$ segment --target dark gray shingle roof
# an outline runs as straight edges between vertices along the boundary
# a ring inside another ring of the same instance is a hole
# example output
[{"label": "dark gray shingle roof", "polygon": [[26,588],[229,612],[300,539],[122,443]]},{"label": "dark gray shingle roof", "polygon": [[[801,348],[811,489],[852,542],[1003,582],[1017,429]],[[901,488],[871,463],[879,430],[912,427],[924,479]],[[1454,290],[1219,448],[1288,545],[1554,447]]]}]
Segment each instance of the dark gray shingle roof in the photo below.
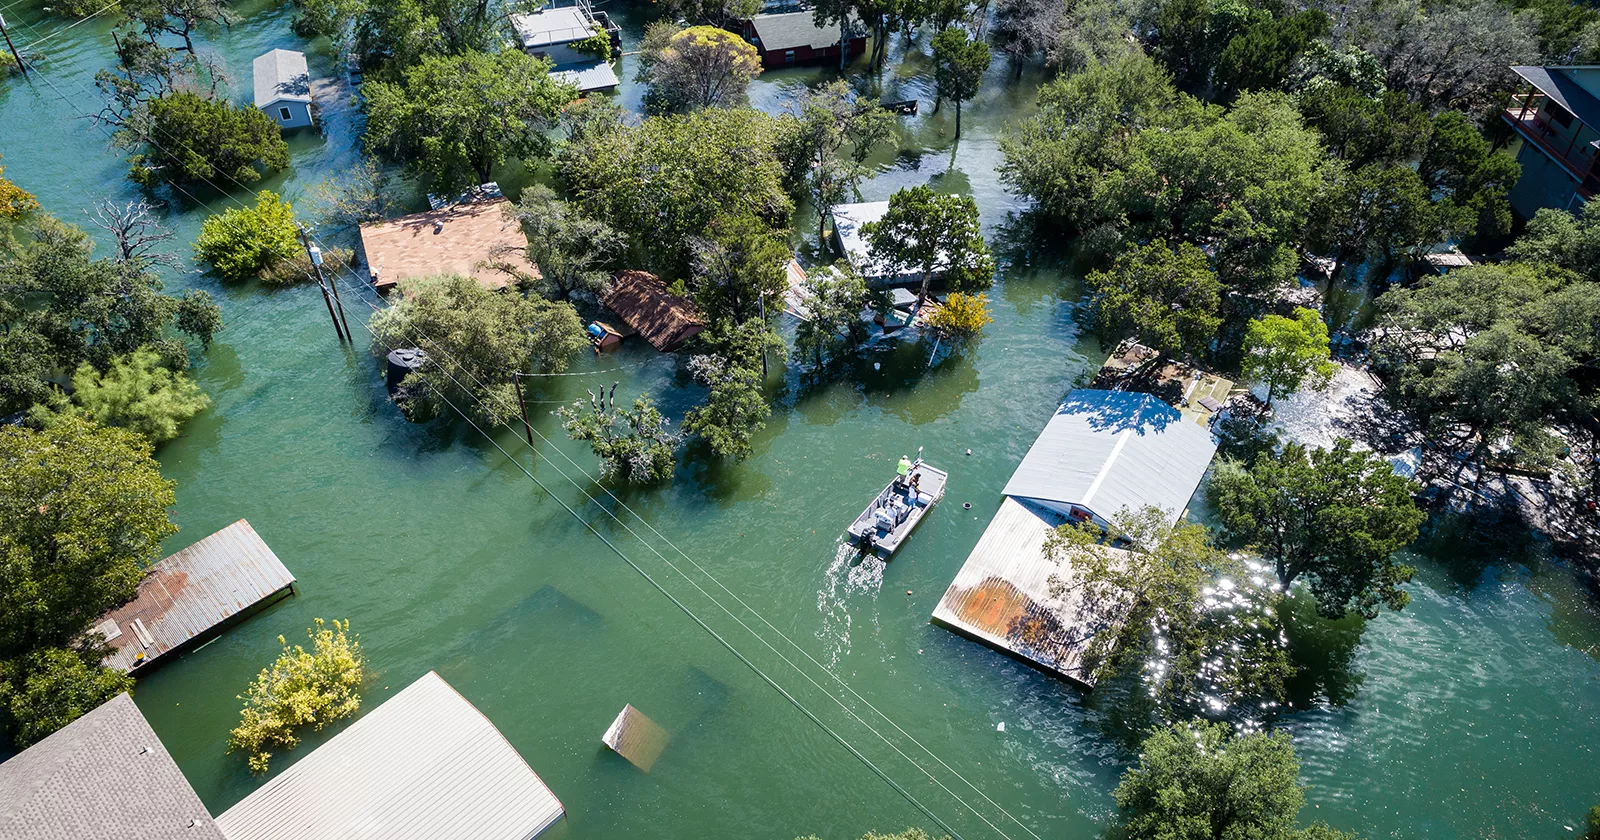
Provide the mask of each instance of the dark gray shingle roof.
[{"label": "dark gray shingle roof", "polygon": [[128,694],[121,694],[0,765],[0,837],[15,840],[224,840],[206,809]]},{"label": "dark gray shingle roof", "polygon": [[1600,130],[1600,101],[1560,67],[1513,66],[1514,71],[1576,116],[1580,120],[1591,127]]},{"label": "dark gray shingle roof", "polygon": [[[813,12],[805,11],[784,14],[759,15],[752,19],[751,23],[764,51],[795,49],[801,46],[807,46],[813,49],[822,49],[840,44],[838,23],[825,27],[815,26]],[[860,33],[852,31],[852,38]],[[853,24],[852,30],[859,28]]]}]

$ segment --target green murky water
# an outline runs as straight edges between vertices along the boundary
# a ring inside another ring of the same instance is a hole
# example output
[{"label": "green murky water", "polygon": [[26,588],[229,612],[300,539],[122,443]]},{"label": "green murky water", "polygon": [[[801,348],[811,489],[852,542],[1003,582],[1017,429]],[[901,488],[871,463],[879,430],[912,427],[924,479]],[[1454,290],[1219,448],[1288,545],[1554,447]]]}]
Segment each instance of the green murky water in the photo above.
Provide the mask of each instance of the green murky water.
[{"label": "green murky water", "polygon": [[[221,300],[228,326],[196,371],[215,405],[158,455],[178,487],[174,549],[245,516],[299,578],[301,592],[139,683],[138,702],[207,804],[218,813],[259,784],[223,746],[246,681],[276,653],[276,635],[296,636],[315,616],[352,618],[379,674],[368,707],[433,668],[486,713],[563,800],[570,814],[550,837],[853,837],[867,830],[933,822],[711,637],[471,429],[408,426],[386,401],[373,361],[334,343],[316,291],[228,287],[194,271],[170,277],[171,288],[206,287]],[[723,466],[690,451],[672,488],[609,498],[557,452],[590,469],[590,458],[563,440],[541,446],[538,464],[510,432],[495,440],[661,585],[913,797],[966,837],[1093,837],[1125,760],[1114,716],[1069,687],[927,624],[933,606],[998,505],[999,490],[1060,397],[1101,354],[1071,320],[1078,283],[1011,222],[1018,203],[996,183],[997,129],[1026,111],[1037,77],[1014,85],[998,65],[955,145],[949,112],[910,120],[904,146],[862,190],[869,201],[926,180],[974,194],[1007,267],[993,294],[995,321],[976,350],[927,369],[927,347],[873,348],[825,377],[788,371],[777,412],[747,463]],[[1426,544],[1410,608],[1370,623],[1359,645],[1304,682],[1313,705],[1286,718],[1312,786],[1307,814],[1378,837],[1560,837],[1600,795],[1600,621],[1564,570],[1545,561],[1537,543],[1445,535]],[[99,196],[133,197],[122,159],[81,115],[97,108],[91,76],[112,54],[107,28],[94,21],[50,38],[43,76],[0,88],[0,150],[9,174],[61,217],[75,220]],[[854,564],[839,553],[837,536],[898,456],[918,447],[953,474],[950,495],[890,566]],[[676,360],[633,345],[533,394],[544,410],[598,382],[654,393],[676,417],[697,396]],[[293,139],[294,169],[261,184],[302,201],[310,184],[357,159],[348,89],[320,92],[328,132]],[[245,95],[251,57],[271,47],[297,47],[286,6],[252,5],[241,23],[212,37]],[[674,735],[651,775],[641,774],[600,747],[600,735],[624,702],[639,706]],[[887,71],[885,98],[931,97],[926,60],[916,54]],[[232,198],[202,193],[172,201],[167,221],[191,242],[203,217]],[[759,107],[776,108],[821,70],[764,75],[752,94]],[[4,8],[21,42],[61,29],[36,0]],[[329,76],[330,57],[312,49],[313,74]],[[539,430],[559,439],[554,420],[540,410]],[[640,91],[626,83],[620,99],[636,107]]]}]

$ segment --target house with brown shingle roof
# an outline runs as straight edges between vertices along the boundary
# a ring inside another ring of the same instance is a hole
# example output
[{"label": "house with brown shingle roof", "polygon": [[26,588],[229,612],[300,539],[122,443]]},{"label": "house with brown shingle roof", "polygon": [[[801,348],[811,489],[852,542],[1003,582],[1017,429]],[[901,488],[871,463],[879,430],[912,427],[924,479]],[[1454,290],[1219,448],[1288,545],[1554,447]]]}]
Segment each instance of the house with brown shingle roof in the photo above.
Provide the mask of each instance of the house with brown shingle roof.
[{"label": "house with brown shingle roof", "polygon": [[518,274],[538,278],[538,270],[526,258],[527,241],[516,219],[505,212],[511,202],[502,198],[486,201],[461,203],[385,221],[365,224],[359,229],[374,287],[383,292],[396,286],[401,280],[443,275],[472,276],[489,289],[503,289],[515,283]]},{"label": "house with brown shingle roof", "polygon": [[658,277],[645,271],[630,270],[619,273],[601,296],[602,303],[661,352],[673,352],[705,327],[692,301],[672,293]]}]

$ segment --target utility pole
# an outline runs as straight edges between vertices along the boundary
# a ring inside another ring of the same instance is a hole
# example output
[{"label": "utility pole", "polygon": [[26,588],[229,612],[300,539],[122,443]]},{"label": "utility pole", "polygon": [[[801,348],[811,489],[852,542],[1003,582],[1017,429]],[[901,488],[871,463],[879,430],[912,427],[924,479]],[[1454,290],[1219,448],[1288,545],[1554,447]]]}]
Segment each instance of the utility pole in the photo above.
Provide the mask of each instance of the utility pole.
[{"label": "utility pole", "polygon": [[339,319],[343,325],[345,334],[353,343],[353,333],[349,326],[346,314],[343,306],[336,279],[326,279],[322,272],[323,254],[319,246],[313,243],[308,248],[313,267],[321,281],[331,287],[333,294],[333,299],[338,311]]},{"label": "utility pole", "polygon": [[314,251],[309,239],[304,225],[298,225],[299,237],[312,263],[313,269],[332,322],[336,332],[341,342],[349,340],[346,334],[346,330],[341,328],[339,319],[335,312],[332,298],[323,277],[320,266],[321,257],[320,248]]},{"label": "utility pole", "polygon": [[[758,292],[758,301],[760,309],[760,314],[759,316],[764,328],[768,327],[765,311],[765,292]],[[767,352],[765,342],[763,342],[761,351],[762,371],[762,376],[764,381],[768,376],[768,367]]]},{"label": "utility pole", "polygon": [[25,77],[28,75],[26,65],[18,51],[9,36],[3,15],[0,15],[0,36],[3,36],[20,69]]},{"label": "utility pole", "polygon": [[521,381],[521,372],[513,372],[513,379],[515,386],[520,410],[525,429],[525,434],[530,448],[534,447],[531,426],[528,416]]}]

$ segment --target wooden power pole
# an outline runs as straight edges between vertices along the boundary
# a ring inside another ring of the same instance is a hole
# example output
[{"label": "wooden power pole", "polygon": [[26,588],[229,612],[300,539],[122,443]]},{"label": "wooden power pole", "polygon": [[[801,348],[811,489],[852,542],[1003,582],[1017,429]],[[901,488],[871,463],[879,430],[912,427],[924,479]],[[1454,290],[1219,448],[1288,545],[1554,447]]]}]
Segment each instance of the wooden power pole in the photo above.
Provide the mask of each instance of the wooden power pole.
[{"label": "wooden power pole", "polygon": [[26,65],[11,39],[10,38],[3,15],[0,15],[0,36],[3,36],[20,69],[26,77],[28,73]]},{"label": "wooden power pole", "polygon": [[341,327],[339,319],[335,312],[331,295],[322,275],[320,265],[320,254],[314,252],[304,227],[300,224],[298,232],[300,239],[312,263],[313,269],[333,325],[341,342],[348,340],[345,331]]}]

